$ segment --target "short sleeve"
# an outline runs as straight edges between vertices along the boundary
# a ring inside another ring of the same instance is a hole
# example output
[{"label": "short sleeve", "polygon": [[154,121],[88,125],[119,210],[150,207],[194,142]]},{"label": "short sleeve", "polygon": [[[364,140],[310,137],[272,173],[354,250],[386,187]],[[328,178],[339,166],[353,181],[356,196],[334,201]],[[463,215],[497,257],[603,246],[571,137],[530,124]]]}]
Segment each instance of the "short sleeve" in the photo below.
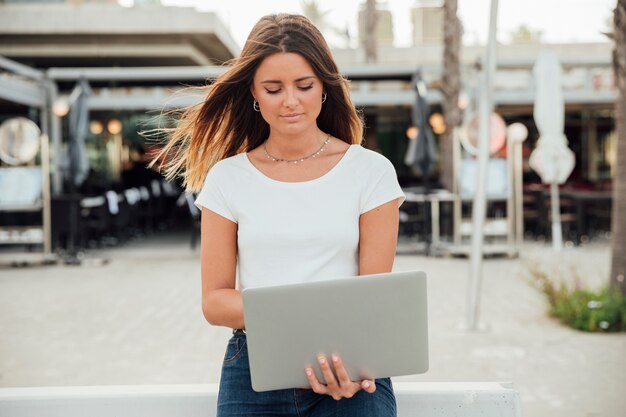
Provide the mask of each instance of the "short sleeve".
[{"label": "short sleeve", "polygon": [[200,208],[204,207],[236,223],[237,221],[226,196],[222,189],[226,184],[220,183],[218,169],[217,171],[214,166],[208,173],[204,184],[195,201],[195,205]]},{"label": "short sleeve", "polygon": [[373,172],[367,176],[368,182],[365,186],[360,209],[360,214],[364,213],[392,200],[400,198],[398,207],[405,201],[405,195],[400,186],[398,181],[396,172],[394,167],[388,159],[381,157],[381,162],[373,165]]}]

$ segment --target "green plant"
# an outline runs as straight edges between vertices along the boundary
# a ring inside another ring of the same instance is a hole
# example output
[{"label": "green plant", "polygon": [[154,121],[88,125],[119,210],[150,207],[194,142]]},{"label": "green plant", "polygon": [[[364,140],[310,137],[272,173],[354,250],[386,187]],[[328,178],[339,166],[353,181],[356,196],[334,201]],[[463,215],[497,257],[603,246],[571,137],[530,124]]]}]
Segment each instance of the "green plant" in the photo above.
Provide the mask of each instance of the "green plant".
[{"label": "green plant", "polygon": [[593,332],[613,332],[626,331],[626,297],[618,291],[605,286],[597,290],[583,288],[577,276],[573,285],[561,281],[557,284],[543,271],[534,267],[529,269],[533,284],[546,296],[549,306],[550,315],[557,318],[563,323],[579,330]]}]

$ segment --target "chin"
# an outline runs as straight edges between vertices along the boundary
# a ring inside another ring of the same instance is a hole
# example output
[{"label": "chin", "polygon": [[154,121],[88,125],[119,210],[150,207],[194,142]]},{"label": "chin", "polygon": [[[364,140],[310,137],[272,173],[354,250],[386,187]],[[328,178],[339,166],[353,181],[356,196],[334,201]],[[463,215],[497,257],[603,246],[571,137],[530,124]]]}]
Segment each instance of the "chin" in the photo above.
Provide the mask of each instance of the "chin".
[{"label": "chin", "polygon": [[318,125],[314,124],[299,122],[294,123],[282,123],[274,127],[276,131],[286,134],[290,134],[291,135],[305,132],[311,129],[316,129]]}]

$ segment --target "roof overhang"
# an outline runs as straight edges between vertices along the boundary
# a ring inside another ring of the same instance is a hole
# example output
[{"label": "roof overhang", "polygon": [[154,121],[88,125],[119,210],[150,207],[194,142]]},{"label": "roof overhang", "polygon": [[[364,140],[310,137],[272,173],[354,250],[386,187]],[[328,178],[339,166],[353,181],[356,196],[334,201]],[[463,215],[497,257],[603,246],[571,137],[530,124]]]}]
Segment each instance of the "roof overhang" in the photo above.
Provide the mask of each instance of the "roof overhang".
[{"label": "roof overhang", "polygon": [[215,13],[198,11],[192,8],[149,6],[125,8],[116,5],[98,4],[72,5],[64,4],[28,4],[24,5],[0,5],[0,54],[40,68],[54,66],[124,66],[203,65],[220,64],[238,55],[240,48]]}]

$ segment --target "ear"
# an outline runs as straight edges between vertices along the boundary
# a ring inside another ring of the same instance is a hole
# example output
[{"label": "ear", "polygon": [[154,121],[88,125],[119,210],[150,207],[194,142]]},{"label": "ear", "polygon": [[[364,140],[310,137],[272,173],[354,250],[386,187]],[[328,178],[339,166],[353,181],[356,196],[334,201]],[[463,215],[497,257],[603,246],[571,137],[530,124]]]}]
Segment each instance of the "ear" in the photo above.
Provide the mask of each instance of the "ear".
[{"label": "ear", "polygon": [[254,94],[253,87],[251,84],[250,89],[250,93],[252,96],[255,101],[256,99],[256,98]]}]

